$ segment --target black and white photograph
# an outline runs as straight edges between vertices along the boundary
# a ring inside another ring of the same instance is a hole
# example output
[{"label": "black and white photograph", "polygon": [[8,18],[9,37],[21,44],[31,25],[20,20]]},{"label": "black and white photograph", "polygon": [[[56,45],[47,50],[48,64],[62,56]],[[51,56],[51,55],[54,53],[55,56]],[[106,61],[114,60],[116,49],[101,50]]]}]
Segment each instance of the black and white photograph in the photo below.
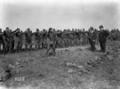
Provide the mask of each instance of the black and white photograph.
[{"label": "black and white photograph", "polygon": [[0,89],[120,89],[120,0],[0,0]]}]

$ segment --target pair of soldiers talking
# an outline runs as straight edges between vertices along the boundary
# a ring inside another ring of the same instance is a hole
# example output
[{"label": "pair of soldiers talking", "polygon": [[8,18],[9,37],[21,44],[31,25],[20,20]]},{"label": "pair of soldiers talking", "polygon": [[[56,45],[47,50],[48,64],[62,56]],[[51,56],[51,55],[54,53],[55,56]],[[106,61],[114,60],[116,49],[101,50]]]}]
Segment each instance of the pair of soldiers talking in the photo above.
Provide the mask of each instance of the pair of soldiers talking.
[{"label": "pair of soldiers talking", "polygon": [[104,52],[106,51],[106,44],[107,38],[109,34],[108,30],[105,30],[103,26],[104,25],[100,25],[99,27],[99,31],[96,30],[92,27],[90,27],[88,34],[88,38],[91,48],[92,51],[95,51],[96,47],[95,46],[96,40],[98,40],[100,45],[100,49],[102,49],[99,51]]}]

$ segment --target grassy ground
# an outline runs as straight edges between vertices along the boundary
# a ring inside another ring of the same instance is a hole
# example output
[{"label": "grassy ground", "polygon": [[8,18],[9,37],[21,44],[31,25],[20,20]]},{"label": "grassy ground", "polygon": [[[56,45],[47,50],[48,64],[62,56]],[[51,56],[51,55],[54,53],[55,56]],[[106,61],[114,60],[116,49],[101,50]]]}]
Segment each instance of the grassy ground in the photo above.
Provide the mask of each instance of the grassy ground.
[{"label": "grassy ground", "polygon": [[[120,49],[120,42],[109,42],[108,45],[108,49],[106,53],[102,53],[97,51],[95,52],[91,52],[88,48],[88,46],[82,47],[74,47],[59,49],[57,49],[57,53],[56,56],[51,56],[49,57],[45,56],[45,50],[32,51],[19,53],[4,55],[6,56],[1,55],[0,58],[2,60],[7,60],[7,62],[9,62],[13,65],[17,65],[13,70],[13,72],[17,72],[12,78],[4,83],[1,83],[1,86],[6,86],[7,88],[14,89],[120,89],[119,85],[120,75],[119,70],[120,72],[120,66],[119,68],[120,60],[119,62],[120,55],[119,57],[120,52],[119,47]],[[97,50],[100,50],[97,46]]]}]

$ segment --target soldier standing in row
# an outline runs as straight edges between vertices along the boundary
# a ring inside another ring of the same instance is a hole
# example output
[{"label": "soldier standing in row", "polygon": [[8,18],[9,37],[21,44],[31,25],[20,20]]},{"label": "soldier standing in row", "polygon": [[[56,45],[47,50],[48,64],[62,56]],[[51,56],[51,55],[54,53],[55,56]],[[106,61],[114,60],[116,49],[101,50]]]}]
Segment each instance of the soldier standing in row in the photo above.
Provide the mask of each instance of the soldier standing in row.
[{"label": "soldier standing in row", "polygon": [[26,28],[28,29],[25,31],[26,43],[26,47],[24,47],[28,50],[30,50],[32,47],[31,40],[32,42],[31,38],[32,36],[32,32],[30,28]]},{"label": "soldier standing in row", "polygon": [[109,34],[109,32],[108,31],[104,29],[103,25],[100,25],[99,28],[100,29],[99,36],[99,42],[101,50],[101,52],[105,52],[106,50],[106,44],[107,38]]},{"label": "soldier standing in row", "polygon": [[20,38],[21,35],[20,28],[17,28],[14,32],[13,30],[13,34],[14,44],[14,50],[15,52],[19,52],[20,50],[21,49],[22,49],[21,45],[22,45]]},{"label": "soldier standing in row", "polygon": [[3,44],[5,45],[4,48],[4,53],[8,53],[10,51],[11,47],[11,39],[12,41],[11,36],[11,32],[9,28],[10,27],[6,27],[5,31],[4,29],[5,42],[7,44]]},{"label": "soldier standing in row", "polygon": [[41,33],[39,29],[40,28],[37,28],[35,33],[37,44],[35,48],[40,49],[41,47],[41,40],[42,36],[41,38]]}]

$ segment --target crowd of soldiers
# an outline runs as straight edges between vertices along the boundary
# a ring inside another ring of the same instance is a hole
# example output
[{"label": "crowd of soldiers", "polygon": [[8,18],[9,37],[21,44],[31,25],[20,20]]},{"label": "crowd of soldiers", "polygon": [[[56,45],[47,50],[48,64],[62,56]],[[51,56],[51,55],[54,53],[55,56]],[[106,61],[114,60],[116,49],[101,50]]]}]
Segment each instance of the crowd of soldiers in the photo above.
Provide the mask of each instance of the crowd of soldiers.
[{"label": "crowd of soldiers", "polygon": [[[27,28],[24,32],[22,29],[18,28],[13,31],[8,27],[6,27],[6,29],[2,31],[2,29],[0,29],[0,53],[3,54],[19,52],[28,50],[39,49],[47,49],[46,52],[47,55],[50,55],[51,52],[55,57],[56,52],[56,48],[60,48],[73,46],[77,46],[84,45],[84,46],[89,44],[92,52],[96,50],[96,44],[99,44],[101,49],[100,51],[105,52],[106,50],[106,43],[107,39],[114,40],[120,40],[120,31],[117,29],[110,30],[106,29],[105,29],[103,25],[100,25],[98,29],[95,28],[91,26],[88,30],[82,29],[73,29],[57,30],[53,28],[49,28],[47,31],[46,29],[40,30],[37,28],[35,32],[31,32],[33,31],[29,28]],[[6,69],[4,69],[3,77],[1,74],[0,77],[0,81],[4,81],[8,79],[12,76],[11,70],[11,66],[10,69],[8,64]]]},{"label": "crowd of soldiers", "polygon": [[57,30],[53,28],[49,28],[47,31],[47,29],[39,30],[39,28],[37,28],[35,32],[31,32],[33,31],[29,28],[28,28],[24,31],[19,28],[18,28],[14,30],[15,31],[11,30],[8,26],[3,32],[1,28],[0,31],[0,52],[4,54],[18,52],[25,50],[42,49],[46,48],[47,49],[47,53],[46,51],[47,55],[51,49],[52,49],[54,56],[55,54],[55,50],[56,48],[60,48],[74,46],[85,45],[90,44],[92,50],[94,51],[96,49],[95,46],[96,42],[98,44],[99,42],[101,49],[101,51],[105,52],[105,47],[106,39],[110,32],[109,31],[109,30],[104,29],[103,25],[100,25],[99,28],[99,30],[93,27],[91,27],[87,30],[83,29],[71,29]]}]

